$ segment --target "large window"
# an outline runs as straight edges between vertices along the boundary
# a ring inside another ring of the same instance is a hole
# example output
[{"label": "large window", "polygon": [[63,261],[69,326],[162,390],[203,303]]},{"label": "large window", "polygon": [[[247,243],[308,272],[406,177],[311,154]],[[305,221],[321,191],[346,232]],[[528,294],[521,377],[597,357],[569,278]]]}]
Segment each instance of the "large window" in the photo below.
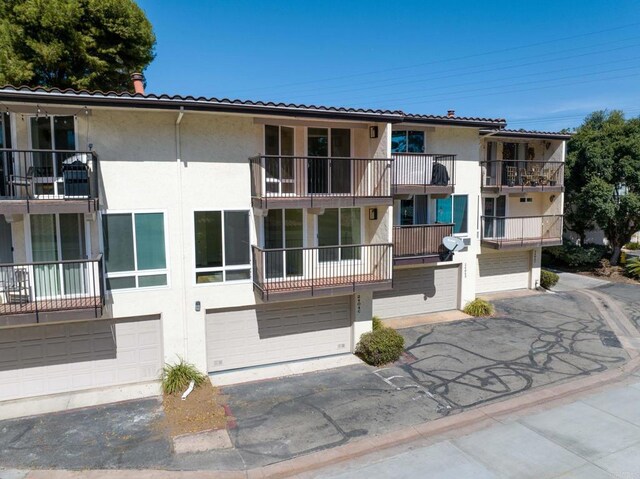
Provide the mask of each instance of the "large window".
[{"label": "large window", "polygon": [[103,229],[105,265],[107,276],[107,288],[112,290],[163,286],[167,284],[167,266],[165,246],[165,226],[163,213],[119,213],[103,215]]},{"label": "large window", "polygon": [[424,153],[425,149],[425,141],[424,132],[421,131],[396,130],[392,132],[392,153]]},{"label": "large window", "polygon": [[249,211],[203,211],[194,213],[195,226],[196,276],[196,283],[216,283],[233,281],[246,280],[250,278],[250,252]]},{"label": "large window", "polygon": [[333,246],[343,246],[339,248],[321,248],[319,252],[319,262],[360,259],[360,247],[348,247],[348,245],[357,245],[361,244],[361,208],[327,208],[324,214],[318,216],[318,244],[320,247]]},{"label": "large window", "polygon": [[445,198],[436,200],[436,223],[454,223],[453,232],[455,234],[463,234],[468,233],[468,195],[456,195]]}]

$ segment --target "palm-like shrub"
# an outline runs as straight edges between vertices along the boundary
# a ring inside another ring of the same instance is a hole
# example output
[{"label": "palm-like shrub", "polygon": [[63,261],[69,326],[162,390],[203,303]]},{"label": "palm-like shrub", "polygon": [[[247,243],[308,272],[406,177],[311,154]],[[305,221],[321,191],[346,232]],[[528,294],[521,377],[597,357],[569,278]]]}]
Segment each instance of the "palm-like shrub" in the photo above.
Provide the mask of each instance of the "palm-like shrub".
[{"label": "palm-like shrub", "polygon": [[192,379],[194,382],[196,387],[202,385],[207,378],[207,376],[199,371],[194,365],[186,362],[181,358],[179,358],[179,362],[175,364],[165,364],[162,371],[162,376],[161,378],[163,391],[167,394],[172,394],[176,392],[185,391]]},{"label": "palm-like shrub", "polygon": [[627,275],[637,279],[640,279],[640,258],[634,258],[627,261],[625,268]]}]

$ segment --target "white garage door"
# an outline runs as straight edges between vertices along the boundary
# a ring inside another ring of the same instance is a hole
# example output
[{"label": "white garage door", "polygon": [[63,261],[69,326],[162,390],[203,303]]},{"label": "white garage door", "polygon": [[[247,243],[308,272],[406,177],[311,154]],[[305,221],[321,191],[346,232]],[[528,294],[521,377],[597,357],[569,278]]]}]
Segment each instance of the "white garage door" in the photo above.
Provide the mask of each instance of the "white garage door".
[{"label": "white garage door", "polygon": [[351,350],[351,320],[350,295],[327,298],[283,303],[227,312],[209,313],[206,318],[206,332],[208,369],[212,372],[346,353]]},{"label": "white garage door", "polygon": [[429,267],[394,271],[393,290],[375,292],[373,298],[373,314],[382,318],[420,314],[453,309],[457,309],[458,297],[459,269],[457,265],[437,268]]},{"label": "white garage door", "polygon": [[157,380],[163,363],[161,320],[144,321],[114,324],[106,321],[1,329],[0,335],[0,401],[111,386]]},{"label": "white garage door", "polygon": [[517,289],[528,288],[529,281],[530,259],[530,251],[520,251],[518,252],[502,252],[495,254],[484,254],[478,256],[478,275],[476,285],[476,293],[482,293],[494,292]]}]

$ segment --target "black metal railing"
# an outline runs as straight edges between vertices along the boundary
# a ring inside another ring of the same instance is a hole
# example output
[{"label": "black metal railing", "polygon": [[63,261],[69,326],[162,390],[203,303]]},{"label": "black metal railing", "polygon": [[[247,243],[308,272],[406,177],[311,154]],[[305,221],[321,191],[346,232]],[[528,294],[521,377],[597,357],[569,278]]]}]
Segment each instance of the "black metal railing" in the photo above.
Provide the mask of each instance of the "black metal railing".
[{"label": "black metal railing", "polygon": [[541,216],[521,216],[515,217],[493,216],[484,216],[481,218],[482,236],[483,241],[495,244],[500,246],[507,245],[521,246],[528,245],[541,245],[555,242],[562,241],[563,223],[563,215],[543,215]]},{"label": "black metal railing", "polygon": [[312,296],[326,288],[347,287],[356,292],[357,286],[392,281],[392,244],[359,244],[359,245],[272,249],[263,249],[256,246],[252,247],[253,261],[253,282],[257,290],[261,292],[265,300],[272,293],[310,292]]},{"label": "black metal railing", "polygon": [[453,229],[453,224],[429,224],[425,225],[415,225],[393,226],[393,235],[394,257],[398,258],[403,257],[420,256],[437,255],[443,253],[443,249],[442,241],[444,237],[452,235]]},{"label": "black metal railing", "polygon": [[493,160],[482,162],[483,170],[483,186],[488,187],[498,187],[519,188],[523,189],[533,187],[544,189],[563,187],[564,171],[564,163],[556,161],[529,161]]},{"label": "black metal railing", "polygon": [[365,197],[391,197],[391,159],[371,158],[358,158],[279,156],[261,155],[249,158],[251,175],[251,197],[260,199],[283,198],[291,199],[298,198],[324,198],[337,196],[354,198]]},{"label": "black metal railing", "polygon": [[104,303],[104,290],[103,260],[101,255],[93,259],[33,262],[29,263],[0,264],[0,316],[27,314],[35,314],[37,323],[40,321],[40,314],[58,311],[87,310],[94,310],[95,317],[101,316]]},{"label": "black metal railing", "polygon": [[400,186],[424,187],[426,192],[431,187],[446,187],[455,185],[455,173],[456,155],[442,154],[416,153],[393,153],[392,156],[394,158],[392,184],[395,191]]},{"label": "black metal railing", "polygon": [[98,198],[98,158],[95,152],[87,151],[39,150],[28,150],[0,149],[0,198],[4,199],[23,200],[29,201],[58,199],[71,200],[93,200]]}]

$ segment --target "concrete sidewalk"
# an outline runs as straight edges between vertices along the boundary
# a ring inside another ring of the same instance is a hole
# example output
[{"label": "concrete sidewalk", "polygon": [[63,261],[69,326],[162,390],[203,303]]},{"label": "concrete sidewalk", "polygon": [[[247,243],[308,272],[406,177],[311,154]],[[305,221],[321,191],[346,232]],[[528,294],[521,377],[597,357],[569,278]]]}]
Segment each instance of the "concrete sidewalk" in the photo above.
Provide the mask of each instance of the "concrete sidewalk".
[{"label": "concrete sidewalk", "polygon": [[343,479],[365,477],[372,479],[394,477],[423,477],[427,470],[429,479],[487,478],[615,478],[640,478],[640,402],[640,378],[636,377],[634,382],[602,391],[571,402],[517,418],[492,419],[490,426],[479,431],[427,445],[418,441],[393,450],[377,452],[343,464],[307,473],[298,477]]}]

